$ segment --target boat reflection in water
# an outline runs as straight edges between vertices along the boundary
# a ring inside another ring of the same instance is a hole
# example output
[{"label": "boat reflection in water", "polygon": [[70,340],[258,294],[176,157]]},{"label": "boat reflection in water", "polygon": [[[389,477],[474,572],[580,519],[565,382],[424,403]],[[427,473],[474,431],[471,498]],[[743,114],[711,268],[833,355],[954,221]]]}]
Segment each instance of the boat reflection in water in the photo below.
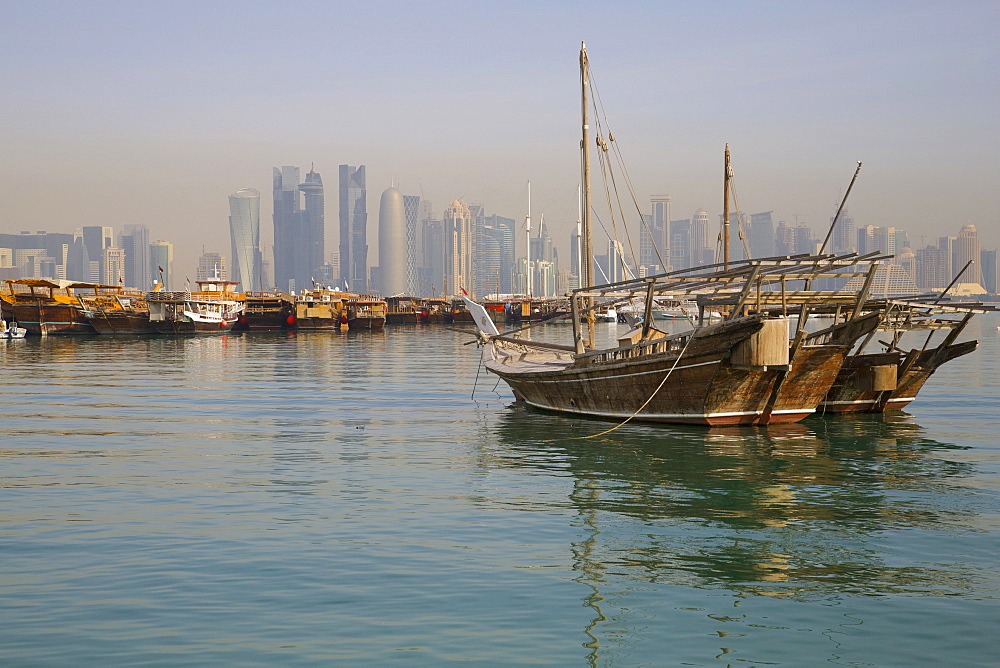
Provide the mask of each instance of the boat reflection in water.
[{"label": "boat reflection in water", "polygon": [[[573,477],[567,503],[578,515],[581,535],[569,548],[578,582],[591,589],[584,602],[595,610],[590,627],[585,630],[595,660],[601,643],[616,643],[614,630],[600,627],[606,620],[636,615],[608,609],[620,594],[648,588],[683,601],[683,588],[723,590],[740,600],[762,596],[803,602],[848,597],[971,595],[995,577],[955,556],[954,563],[905,562],[898,545],[901,540],[918,540],[925,532],[966,531],[975,521],[960,480],[973,473],[973,465],[948,459],[964,448],[927,439],[907,416],[853,414],[771,427],[661,427],[630,425],[596,438],[586,438],[604,429],[600,421],[552,418],[515,403],[503,413],[495,435],[481,445],[488,465],[517,471],[543,479],[558,475]],[[884,538],[886,531],[898,536],[889,547]]]}]

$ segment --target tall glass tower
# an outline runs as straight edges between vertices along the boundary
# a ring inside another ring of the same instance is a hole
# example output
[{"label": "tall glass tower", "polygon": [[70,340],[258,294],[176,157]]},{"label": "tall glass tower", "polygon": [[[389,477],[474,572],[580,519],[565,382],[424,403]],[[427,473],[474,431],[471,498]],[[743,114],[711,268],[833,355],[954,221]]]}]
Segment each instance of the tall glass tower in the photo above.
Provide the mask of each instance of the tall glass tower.
[{"label": "tall glass tower", "polygon": [[162,281],[164,290],[172,290],[172,284],[171,279],[173,259],[173,246],[170,242],[159,240],[149,245],[150,253],[151,271],[155,271],[154,278],[155,281]]},{"label": "tall glass tower", "polygon": [[341,279],[349,290],[359,292],[367,291],[367,218],[365,165],[356,166],[340,165],[339,178],[340,267]]},{"label": "tall glass tower", "polygon": [[230,217],[229,216],[234,272],[234,280],[240,281],[242,291],[262,290],[261,277],[260,226],[259,218],[260,194],[258,190],[251,188],[244,188],[229,195]]},{"label": "tall glass tower", "polygon": [[148,290],[152,285],[152,274],[150,266],[149,241],[149,228],[144,225],[130,225],[126,224],[119,238],[119,246],[125,251],[125,268],[124,281],[127,286]]},{"label": "tall glass tower", "polygon": [[301,196],[298,189],[300,178],[299,168],[291,165],[273,169],[273,242],[274,280],[277,288],[287,291],[294,291],[297,287],[295,279],[295,252],[301,243],[300,226]]},{"label": "tall glass tower", "polygon": [[297,284],[300,289],[309,285],[322,275],[322,269],[325,258],[325,233],[324,192],[321,176],[312,168],[298,188],[304,195],[304,207],[300,214],[300,243],[296,255],[295,275]]}]

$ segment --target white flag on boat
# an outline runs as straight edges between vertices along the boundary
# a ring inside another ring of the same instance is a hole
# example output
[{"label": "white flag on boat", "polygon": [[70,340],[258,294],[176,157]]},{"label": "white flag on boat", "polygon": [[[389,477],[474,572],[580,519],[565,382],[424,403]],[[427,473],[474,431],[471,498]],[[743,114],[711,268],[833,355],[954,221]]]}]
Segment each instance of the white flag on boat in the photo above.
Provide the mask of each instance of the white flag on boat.
[{"label": "white flag on boat", "polygon": [[483,306],[467,297],[462,297],[478,328],[482,333],[493,336],[500,335],[495,324]]}]

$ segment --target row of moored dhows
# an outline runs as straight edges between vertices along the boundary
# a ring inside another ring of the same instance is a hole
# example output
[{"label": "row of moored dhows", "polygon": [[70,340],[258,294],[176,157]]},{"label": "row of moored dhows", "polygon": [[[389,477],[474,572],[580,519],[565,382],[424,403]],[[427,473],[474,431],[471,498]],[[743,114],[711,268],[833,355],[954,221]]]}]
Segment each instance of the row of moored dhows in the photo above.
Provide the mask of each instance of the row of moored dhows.
[{"label": "row of moored dhows", "polygon": [[101,284],[41,279],[9,279],[0,297],[3,312],[9,314],[30,335],[78,334],[215,334],[233,331],[329,331],[353,329],[368,330],[382,329],[386,321],[386,302],[381,296],[318,288],[293,294],[278,291],[241,293],[236,291],[238,282],[218,280],[197,281],[198,290],[175,291],[157,290],[145,291]]}]

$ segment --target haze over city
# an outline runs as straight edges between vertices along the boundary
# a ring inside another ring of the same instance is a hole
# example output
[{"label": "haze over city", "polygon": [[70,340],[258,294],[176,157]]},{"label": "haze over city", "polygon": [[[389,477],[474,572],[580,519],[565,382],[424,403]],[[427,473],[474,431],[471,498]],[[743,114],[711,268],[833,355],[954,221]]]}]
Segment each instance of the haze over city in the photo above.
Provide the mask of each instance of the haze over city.
[{"label": "haze over city", "polygon": [[723,146],[730,144],[742,212],[773,210],[775,221],[804,222],[824,231],[860,159],[864,165],[848,206],[856,225],[899,226],[918,244],[974,224],[985,248],[999,245],[1000,204],[994,194],[1000,148],[997,26],[1000,8],[996,2],[969,2],[950,7],[928,2],[836,3],[714,3],[696,6],[662,3],[506,3],[501,7],[455,2],[300,3],[289,5],[228,3],[9,3],[0,33],[8,55],[0,66],[5,140],[0,157],[0,232],[71,232],[79,226],[147,224],[151,237],[175,244],[177,273],[192,272],[202,249],[229,255],[228,194],[247,186],[261,191],[262,242],[271,247],[271,168],[283,165],[315,166],[327,181],[326,252],[338,248],[336,173],[338,164],[367,165],[369,242],[376,253],[379,194],[391,184],[430,201],[438,215],[454,198],[483,204],[488,213],[524,220],[530,179],[533,217],[542,214],[555,241],[564,246],[577,217],[579,114],[577,49],[586,40],[598,89],[642,206],[654,195],[671,195],[676,219],[704,207],[715,221],[721,212]]}]

